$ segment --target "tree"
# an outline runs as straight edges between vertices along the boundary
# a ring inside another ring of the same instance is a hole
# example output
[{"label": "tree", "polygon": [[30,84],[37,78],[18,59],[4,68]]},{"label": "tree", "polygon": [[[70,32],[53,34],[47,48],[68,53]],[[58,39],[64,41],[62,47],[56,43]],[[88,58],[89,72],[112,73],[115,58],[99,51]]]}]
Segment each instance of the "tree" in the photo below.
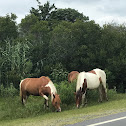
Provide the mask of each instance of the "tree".
[{"label": "tree", "polygon": [[102,32],[102,36],[101,40],[102,46],[101,44],[101,49],[104,53],[105,62],[105,66],[112,74],[108,81],[109,84],[109,88],[114,88],[112,87],[116,86],[117,90],[123,92],[126,87],[125,82],[126,84],[126,80],[124,76],[126,73],[124,70],[126,67],[126,54],[125,56],[126,50],[126,27],[122,25],[119,26],[115,24],[107,24],[109,25],[104,25]]},{"label": "tree", "polygon": [[56,62],[60,62],[66,67],[68,71],[75,70],[83,71],[84,70],[90,70],[91,68],[95,68],[96,64],[98,64],[96,61],[96,57],[95,57],[97,49],[96,49],[97,47],[101,31],[100,33],[100,29],[101,30],[99,26],[92,21],[86,22],[81,21],[83,20],[77,20],[76,22],[72,23],[73,22],[62,21],[52,32],[50,40],[50,46],[49,52],[50,50],[49,56],[51,57],[50,62],[52,61],[52,63]]},{"label": "tree", "polygon": [[37,0],[38,4],[38,7],[40,8],[36,9],[32,7],[32,10],[31,8],[30,13],[36,15],[34,16],[38,17],[39,20],[48,20],[49,19],[52,12],[53,11],[55,11],[57,9],[53,3],[53,5],[49,5],[51,4],[47,1],[48,2],[43,5],[41,5],[41,3]]},{"label": "tree", "polygon": [[78,12],[78,11],[74,9],[69,8],[67,9],[58,9],[55,11],[51,13],[50,18],[50,19],[61,20],[67,21],[74,22],[78,19],[84,21],[88,21],[89,19],[90,18],[83,15],[83,14]]},{"label": "tree", "polygon": [[57,9],[53,3],[53,5],[49,5],[51,4],[47,1],[48,2],[43,5],[41,5],[41,3],[37,0],[38,4],[38,9],[36,9],[32,7],[32,10],[31,8],[30,13],[36,15],[34,16],[38,17],[39,20],[45,20],[49,21],[58,20],[59,22],[59,20],[63,21],[62,20],[66,21],[75,22],[78,18],[79,20],[88,21],[89,19],[89,17],[88,16],[84,16],[83,13],[79,13],[77,10],[69,8],[67,9]]},{"label": "tree", "polygon": [[99,25],[95,24],[95,22],[94,21],[90,21],[84,22],[81,20],[79,20],[72,24],[72,42],[76,43],[75,50],[71,57],[69,61],[69,68],[71,65],[71,70],[73,69],[77,69],[79,71],[87,71],[92,69],[99,66],[96,65],[98,64],[100,65],[98,61],[97,62],[96,54],[99,50],[97,49],[99,41],[101,34],[101,29]]},{"label": "tree", "polygon": [[66,22],[64,21],[62,22],[56,27],[55,27],[51,33],[50,43],[49,48],[49,57],[51,57],[50,60],[51,63],[58,62],[62,62],[63,64],[67,63],[68,58],[69,59],[72,49],[73,49],[75,48],[71,48],[75,45],[70,42],[72,42],[71,37],[71,24],[70,22]]},{"label": "tree", "polygon": [[4,17],[0,17],[0,41],[2,41],[7,38],[16,38],[18,35],[18,28],[15,21],[16,17],[16,15],[11,13],[11,15],[8,15],[8,14]]},{"label": "tree", "polygon": [[29,36],[30,31],[32,26],[33,26],[39,21],[37,17],[35,15],[31,14],[31,15],[24,16],[26,17],[20,21],[22,22],[19,24],[20,35],[23,37]]}]

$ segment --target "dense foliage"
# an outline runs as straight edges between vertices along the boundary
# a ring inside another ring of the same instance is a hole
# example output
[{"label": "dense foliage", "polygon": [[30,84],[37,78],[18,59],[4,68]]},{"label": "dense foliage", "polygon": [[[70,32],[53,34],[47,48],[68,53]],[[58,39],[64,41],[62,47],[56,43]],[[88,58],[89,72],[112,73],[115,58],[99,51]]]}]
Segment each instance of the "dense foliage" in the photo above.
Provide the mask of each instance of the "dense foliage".
[{"label": "dense foliage", "polygon": [[18,88],[19,83],[21,79],[28,77],[39,77],[43,75],[48,76],[55,82],[59,82],[67,79],[67,73],[73,70],[82,71],[87,71],[91,70],[95,68],[100,68],[106,71],[107,75],[107,79],[108,87],[111,88],[116,87],[118,91],[123,92],[126,88],[126,79],[125,77],[126,73],[125,68],[126,70],[126,26],[122,24],[123,25],[111,24],[106,24],[102,27],[101,27],[93,21],[90,21],[89,18],[76,10],[70,8],[66,9],[58,9],[53,5],[48,2],[43,5],[38,1],[38,9],[31,8],[29,15],[26,15],[24,19],[22,19],[21,23],[17,25],[15,20],[17,15],[11,14],[4,17],[0,17],[0,85],[6,87],[13,83],[14,87]]}]

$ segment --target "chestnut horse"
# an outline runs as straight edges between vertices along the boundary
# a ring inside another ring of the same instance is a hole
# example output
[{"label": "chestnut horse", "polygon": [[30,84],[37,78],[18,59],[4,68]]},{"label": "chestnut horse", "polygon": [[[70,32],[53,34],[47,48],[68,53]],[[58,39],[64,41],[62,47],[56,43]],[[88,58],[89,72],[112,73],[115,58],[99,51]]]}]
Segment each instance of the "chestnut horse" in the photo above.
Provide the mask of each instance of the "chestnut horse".
[{"label": "chestnut horse", "polygon": [[27,78],[21,81],[20,84],[20,93],[22,104],[25,104],[26,101],[28,96],[31,95],[38,96],[42,96],[45,100],[45,106],[48,107],[48,98],[49,94],[51,96],[51,100],[52,104],[56,109],[57,112],[60,112],[61,110],[60,104],[61,102],[59,95],[58,96],[57,91],[53,83],[48,77],[43,76],[39,78]]},{"label": "chestnut horse", "polygon": [[79,73],[78,71],[73,71],[69,73],[68,76],[68,82],[71,83],[76,79],[77,79],[77,77]]},{"label": "chestnut horse", "polygon": [[86,104],[85,103],[85,99],[86,91],[88,89],[94,89],[98,88],[100,97],[99,96],[99,100],[101,103],[103,99],[103,95],[105,99],[108,100],[107,95],[106,80],[106,75],[104,71],[103,70],[96,68],[98,69],[95,69],[91,71],[87,72],[83,72],[79,73],[77,80],[76,91],[76,103],[77,109],[80,105],[80,104],[82,100],[82,105]]}]

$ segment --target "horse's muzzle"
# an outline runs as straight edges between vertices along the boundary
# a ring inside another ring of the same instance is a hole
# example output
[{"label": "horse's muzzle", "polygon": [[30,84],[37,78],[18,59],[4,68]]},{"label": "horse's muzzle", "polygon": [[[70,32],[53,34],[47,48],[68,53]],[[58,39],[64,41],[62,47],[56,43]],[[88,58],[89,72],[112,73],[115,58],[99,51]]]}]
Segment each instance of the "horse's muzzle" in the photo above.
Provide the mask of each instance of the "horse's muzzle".
[{"label": "horse's muzzle", "polygon": [[61,112],[61,108],[60,108],[55,112]]},{"label": "horse's muzzle", "polygon": [[76,107],[79,108],[79,104],[77,104]]}]

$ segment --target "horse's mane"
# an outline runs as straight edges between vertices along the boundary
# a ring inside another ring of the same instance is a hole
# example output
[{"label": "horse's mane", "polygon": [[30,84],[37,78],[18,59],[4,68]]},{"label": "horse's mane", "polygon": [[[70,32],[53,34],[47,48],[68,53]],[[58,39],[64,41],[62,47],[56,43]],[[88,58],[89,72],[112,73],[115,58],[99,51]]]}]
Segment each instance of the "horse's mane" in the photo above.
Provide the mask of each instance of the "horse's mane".
[{"label": "horse's mane", "polygon": [[42,76],[39,78],[44,78],[48,80],[49,81],[51,81],[49,77],[47,76]]},{"label": "horse's mane", "polygon": [[50,79],[47,75],[46,78],[49,82],[50,80]]}]

